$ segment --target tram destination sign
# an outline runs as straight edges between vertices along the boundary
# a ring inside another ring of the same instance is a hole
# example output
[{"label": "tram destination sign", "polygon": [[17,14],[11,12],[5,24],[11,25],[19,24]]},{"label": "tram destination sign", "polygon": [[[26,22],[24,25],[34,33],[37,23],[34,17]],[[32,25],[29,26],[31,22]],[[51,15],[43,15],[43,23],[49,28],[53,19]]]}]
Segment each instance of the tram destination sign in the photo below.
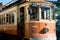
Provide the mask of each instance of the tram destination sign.
[{"label": "tram destination sign", "polygon": [[50,7],[51,4],[42,3],[32,2],[32,6],[35,6],[40,5],[42,7]]},{"label": "tram destination sign", "polygon": [[37,3],[36,2],[32,2],[32,6],[37,6]]},{"label": "tram destination sign", "polygon": [[44,3],[40,4],[41,7],[50,7],[50,4],[42,4]]}]

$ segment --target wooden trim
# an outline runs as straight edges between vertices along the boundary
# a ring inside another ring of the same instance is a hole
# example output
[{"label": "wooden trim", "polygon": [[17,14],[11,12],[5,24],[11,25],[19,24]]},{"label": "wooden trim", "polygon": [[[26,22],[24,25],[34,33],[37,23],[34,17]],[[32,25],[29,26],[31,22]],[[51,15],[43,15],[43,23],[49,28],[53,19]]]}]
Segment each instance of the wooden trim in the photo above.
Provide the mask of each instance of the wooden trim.
[{"label": "wooden trim", "polygon": [[50,6],[50,20],[52,20],[52,11]]},{"label": "wooden trim", "polygon": [[39,5],[39,22],[41,19],[41,7]]},{"label": "wooden trim", "polygon": [[42,19],[39,21],[29,21],[24,23],[33,22],[37,22],[38,23],[43,22],[52,23],[56,23],[56,21],[54,20],[50,20],[52,21],[48,20]]},{"label": "wooden trim", "polygon": [[29,19],[28,8],[29,6],[25,6],[24,9],[25,15],[24,13],[25,16],[25,20],[24,18],[25,22],[29,21]]}]

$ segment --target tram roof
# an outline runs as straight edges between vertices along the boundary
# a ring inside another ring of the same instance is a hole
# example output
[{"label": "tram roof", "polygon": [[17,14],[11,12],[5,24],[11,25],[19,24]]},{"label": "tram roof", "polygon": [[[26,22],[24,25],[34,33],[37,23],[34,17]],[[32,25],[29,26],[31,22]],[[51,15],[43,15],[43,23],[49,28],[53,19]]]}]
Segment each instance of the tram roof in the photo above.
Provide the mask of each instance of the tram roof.
[{"label": "tram roof", "polygon": [[16,6],[25,2],[15,1],[14,2],[8,3],[2,6],[2,11],[9,8],[13,6]]},{"label": "tram roof", "polygon": [[60,6],[60,2],[56,1],[48,1],[51,2],[55,4],[57,5],[55,6]]},{"label": "tram roof", "polygon": [[[13,6],[16,6],[26,2],[27,1],[13,1],[12,3],[12,1],[8,3],[3,6],[2,7],[2,11],[7,9]],[[46,1],[45,0],[45,2],[46,2]]]}]

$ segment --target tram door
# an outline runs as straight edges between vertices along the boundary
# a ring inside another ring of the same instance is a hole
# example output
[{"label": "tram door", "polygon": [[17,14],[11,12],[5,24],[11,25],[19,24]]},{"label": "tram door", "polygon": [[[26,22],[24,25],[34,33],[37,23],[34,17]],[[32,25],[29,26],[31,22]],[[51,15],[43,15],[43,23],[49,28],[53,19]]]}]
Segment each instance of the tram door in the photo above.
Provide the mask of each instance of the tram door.
[{"label": "tram door", "polygon": [[19,37],[22,38],[23,38],[24,34],[24,7],[21,7],[20,10],[20,21],[18,26],[19,32]]}]

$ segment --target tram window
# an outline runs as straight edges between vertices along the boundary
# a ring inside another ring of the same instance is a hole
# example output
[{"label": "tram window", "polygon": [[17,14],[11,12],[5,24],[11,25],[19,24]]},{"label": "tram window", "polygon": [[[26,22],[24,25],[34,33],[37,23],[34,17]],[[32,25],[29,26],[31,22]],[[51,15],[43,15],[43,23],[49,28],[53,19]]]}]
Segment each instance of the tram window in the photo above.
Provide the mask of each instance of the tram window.
[{"label": "tram window", "polygon": [[38,7],[34,6],[31,6],[29,9],[30,20],[33,21],[39,20],[38,17]]},{"label": "tram window", "polygon": [[8,25],[9,21],[9,19],[8,21],[9,16],[10,15],[6,14],[6,22]]},{"label": "tram window", "polygon": [[5,16],[4,18],[4,25],[5,23]]},{"label": "tram window", "polygon": [[52,10],[52,19],[54,19],[54,8],[52,6],[51,10],[52,8],[51,12]]},{"label": "tram window", "polygon": [[14,23],[14,17],[13,13],[11,17],[12,23]]},{"label": "tram window", "polygon": [[[50,15],[50,8],[46,8],[46,7],[41,7],[41,18],[44,19],[44,17],[46,17],[46,19],[49,19],[50,16],[49,15]],[[46,15],[45,14],[46,14]],[[44,16],[45,15],[45,16]]]},{"label": "tram window", "polygon": [[11,17],[9,17],[9,23],[11,23]]},{"label": "tram window", "polygon": [[9,16],[7,13],[6,16]]},{"label": "tram window", "polygon": [[9,14],[9,23],[13,23],[11,21],[11,14]]},{"label": "tram window", "polygon": [[3,19],[3,14],[1,20],[2,18],[2,25],[4,20]]},{"label": "tram window", "polygon": [[49,17],[50,13],[50,9],[48,7],[46,10],[46,19],[49,19],[50,15]]},{"label": "tram window", "polygon": [[6,17],[6,22],[7,24],[14,23],[14,15],[12,14],[7,14]]},{"label": "tram window", "polygon": [[0,15],[0,24],[5,24],[5,15]]},{"label": "tram window", "polygon": [[14,23],[14,15],[12,14],[6,14],[6,17],[5,15],[1,15],[0,18],[0,24],[7,24]]},{"label": "tram window", "polygon": [[4,16],[2,19],[2,24],[4,24]]},{"label": "tram window", "polygon": [[1,23],[1,17],[0,19],[0,25]]},{"label": "tram window", "polygon": [[41,18],[44,19],[44,10],[45,9],[41,8]]},{"label": "tram window", "polygon": [[2,21],[3,19],[2,24],[5,24],[5,15],[3,13],[2,17]]},{"label": "tram window", "polygon": [[0,14],[0,24],[2,24],[2,16]]}]

